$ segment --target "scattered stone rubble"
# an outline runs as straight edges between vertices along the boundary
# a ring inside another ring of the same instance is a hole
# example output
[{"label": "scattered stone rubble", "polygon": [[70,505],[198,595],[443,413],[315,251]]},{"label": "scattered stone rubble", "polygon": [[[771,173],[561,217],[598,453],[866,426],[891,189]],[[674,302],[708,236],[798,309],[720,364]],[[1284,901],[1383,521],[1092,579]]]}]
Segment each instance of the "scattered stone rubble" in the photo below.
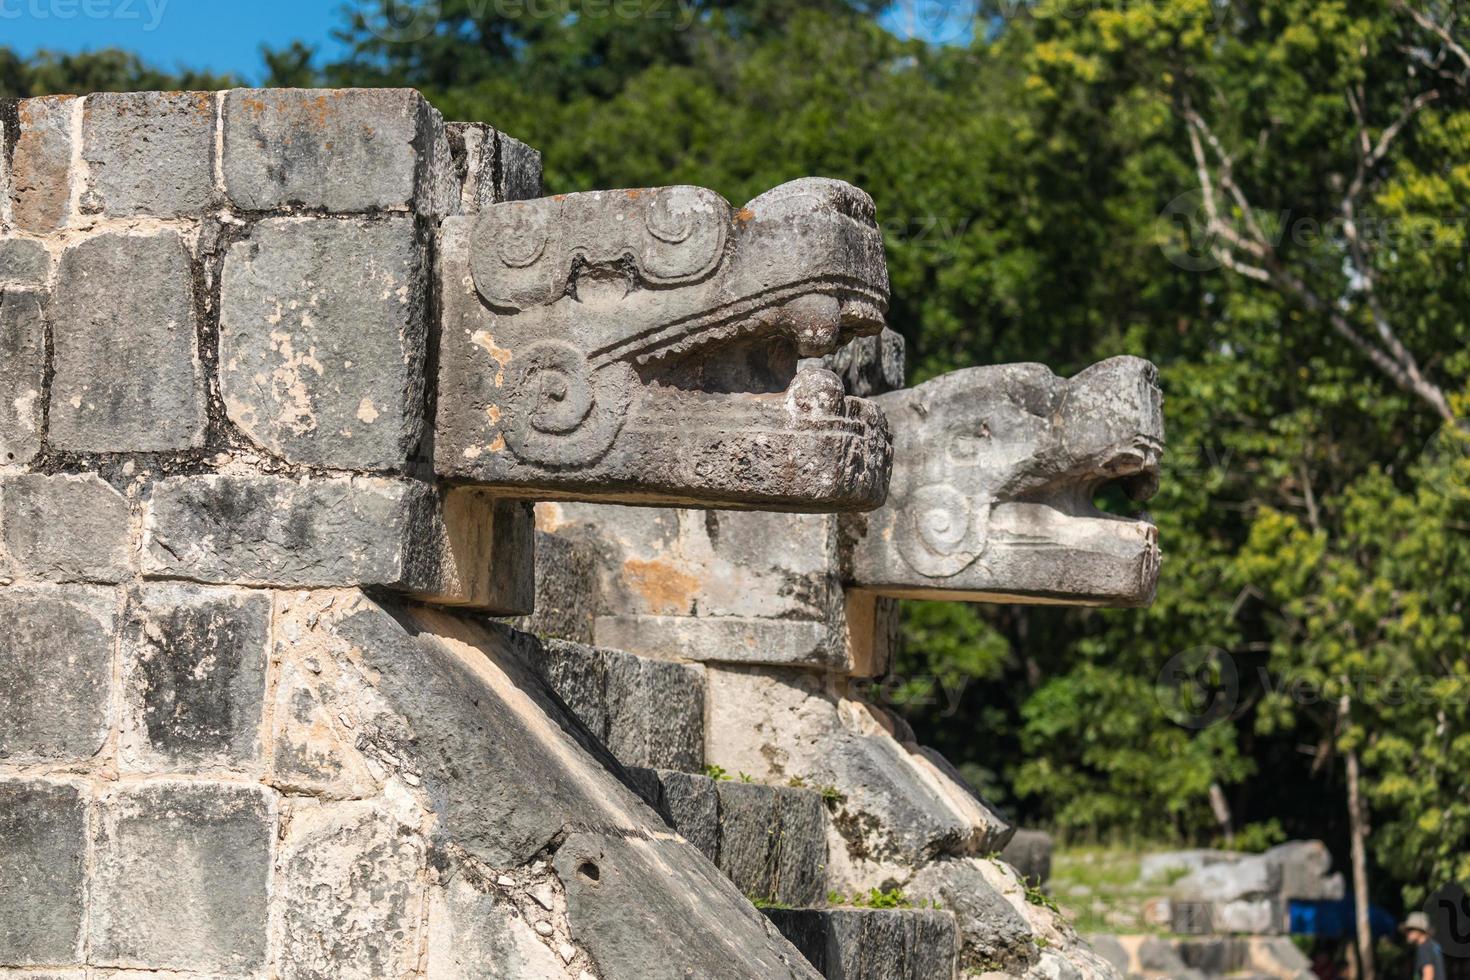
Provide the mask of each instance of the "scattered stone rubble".
[{"label": "scattered stone rubble", "polygon": [[[836,180],[795,180],[736,209],[709,191],[681,186],[540,198],[540,155],[486,125],[447,123],[413,90],[238,90],[39,98],[0,105],[0,848],[0,976],[49,977],[803,978],[911,980],[974,972],[1053,979],[1115,975],[997,856],[1013,829],[897,719],[854,695],[849,682],[887,670],[901,595],[1134,604],[1151,598],[1159,556],[1151,525],[1101,516],[1087,501],[1102,480],[1147,497],[1162,444],[1157,386],[1146,362],[1117,358],[1066,382],[1035,366],[980,369],[902,393],[902,345],[883,326],[888,280],[872,201]],[[828,894],[897,887],[920,907],[829,907]],[[606,503],[787,511],[631,509]]]},{"label": "scattered stone rubble", "polygon": [[1342,874],[1331,871],[1331,854],[1320,840],[1287,841],[1260,854],[1203,849],[1149,854],[1141,862],[1139,884],[1157,889],[1159,895],[1145,904],[1153,925],[1175,936],[1089,936],[1094,948],[1128,976],[1184,978],[1188,980],[1247,975],[1292,980],[1310,977],[1310,963],[1289,937],[1289,908],[1291,900],[1342,900],[1346,890]]},{"label": "scattered stone rubble", "polygon": [[1284,843],[1257,855],[1215,850],[1199,850],[1153,854],[1143,860],[1141,880],[1163,882],[1170,877],[1176,878],[1165,887],[1171,931],[1187,934],[1239,934],[1272,935],[1287,933],[1291,900],[1341,900],[1347,892],[1342,874],[1331,871],[1332,856],[1322,841],[1308,840]]}]

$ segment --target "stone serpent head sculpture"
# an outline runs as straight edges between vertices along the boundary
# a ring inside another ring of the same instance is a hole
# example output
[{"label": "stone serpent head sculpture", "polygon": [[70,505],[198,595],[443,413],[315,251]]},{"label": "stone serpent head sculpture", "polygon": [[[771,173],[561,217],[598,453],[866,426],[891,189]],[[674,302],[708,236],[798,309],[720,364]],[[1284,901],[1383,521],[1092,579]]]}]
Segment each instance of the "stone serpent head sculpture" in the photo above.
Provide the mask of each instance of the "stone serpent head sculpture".
[{"label": "stone serpent head sculpture", "polygon": [[892,457],[884,416],[870,401],[847,396],[835,373],[800,359],[829,354],[855,336],[881,331],[889,299],[883,242],[868,195],[840,181],[810,178],[779,186],[736,210],[713,191],[687,186],[582,193],[492,205],[477,216],[447,219],[440,236],[440,290],[443,324],[435,457],[440,475],[536,498],[831,511],[872,509],[883,501]]}]

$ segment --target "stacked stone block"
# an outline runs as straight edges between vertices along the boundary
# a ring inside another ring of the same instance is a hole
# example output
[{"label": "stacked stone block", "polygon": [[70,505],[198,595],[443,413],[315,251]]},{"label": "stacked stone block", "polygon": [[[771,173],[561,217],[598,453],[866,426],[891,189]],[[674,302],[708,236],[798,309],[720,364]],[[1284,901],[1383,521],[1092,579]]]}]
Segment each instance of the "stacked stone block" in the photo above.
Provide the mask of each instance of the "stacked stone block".
[{"label": "stacked stone block", "polygon": [[[32,553],[18,537],[72,535],[85,544],[99,515],[119,509],[145,530],[134,575],[225,584],[380,586],[499,612],[524,611],[530,604],[530,532],[526,506],[435,484],[427,461],[434,309],[429,281],[435,229],[444,217],[539,189],[539,155],[485,125],[448,127],[412,90],[352,91],[238,90],[220,93],[135,93],[23,100],[7,106],[0,242],[0,478],[8,509],[6,562],[19,577],[25,562],[67,560]],[[91,473],[92,489],[60,483],[43,492],[36,479]]]}]

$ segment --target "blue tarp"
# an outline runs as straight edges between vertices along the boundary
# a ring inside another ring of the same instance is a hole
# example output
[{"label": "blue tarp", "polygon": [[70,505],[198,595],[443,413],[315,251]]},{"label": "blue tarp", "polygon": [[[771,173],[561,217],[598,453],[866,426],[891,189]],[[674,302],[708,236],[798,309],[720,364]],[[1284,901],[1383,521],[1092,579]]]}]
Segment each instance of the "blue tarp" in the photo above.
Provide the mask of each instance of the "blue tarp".
[{"label": "blue tarp", "polygon": [[[1337,901],[1319,901],[1291,900],[1289,909],[1291,933],[1333,939],[1356,934],[1355,904],[1351,898]],[[1370,905],[1369,910],[1370,929],[1375,937],[1395,934],[1397,927],[1397,918],[1378,905]]]}]

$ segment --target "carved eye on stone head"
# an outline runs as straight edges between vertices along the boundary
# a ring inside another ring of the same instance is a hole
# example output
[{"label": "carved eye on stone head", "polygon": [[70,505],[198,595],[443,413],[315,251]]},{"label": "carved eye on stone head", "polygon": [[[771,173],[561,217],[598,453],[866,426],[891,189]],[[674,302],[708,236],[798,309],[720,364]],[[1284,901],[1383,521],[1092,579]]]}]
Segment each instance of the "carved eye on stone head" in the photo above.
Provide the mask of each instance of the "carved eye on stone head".
[{"label": "carved eye on stone head", "polygon": [[533,201],[501,203],[487,208],[476,221],[470,243],[470,264],[476,288],[483,298],[493,306],[504,309],[527,309],[556,299],[557,263],[554,256],[548,256],[553,231],[559,218],[559,204],[553,198]]},{"label": "carved eye on stone head", "polygon": [[549,220],[544,209],[532,207],[511,205],[501,223],[498,250],[501,261],[507,266],[513,268],[523,268],[532,264],[544,253],[549,236]]},{"label": "carved eye on stone head", "polygon": [[680,207],[678,188],[674,188],[657,195],[644,216],[649,231],[658,239],[669,244],[676,244],[687,240],[694,227],[694,215],[688,210]]},{"label": "carved eye on stone head", "polygon": [[660,189],[648,196],[643,221],[648,232],[640,256],[642,270],[653,282],[672,283],[694,280],[708,275],[719,264],[731,219],[730,207],[720,196],[706,189],[689,186],[675,186]]}]

